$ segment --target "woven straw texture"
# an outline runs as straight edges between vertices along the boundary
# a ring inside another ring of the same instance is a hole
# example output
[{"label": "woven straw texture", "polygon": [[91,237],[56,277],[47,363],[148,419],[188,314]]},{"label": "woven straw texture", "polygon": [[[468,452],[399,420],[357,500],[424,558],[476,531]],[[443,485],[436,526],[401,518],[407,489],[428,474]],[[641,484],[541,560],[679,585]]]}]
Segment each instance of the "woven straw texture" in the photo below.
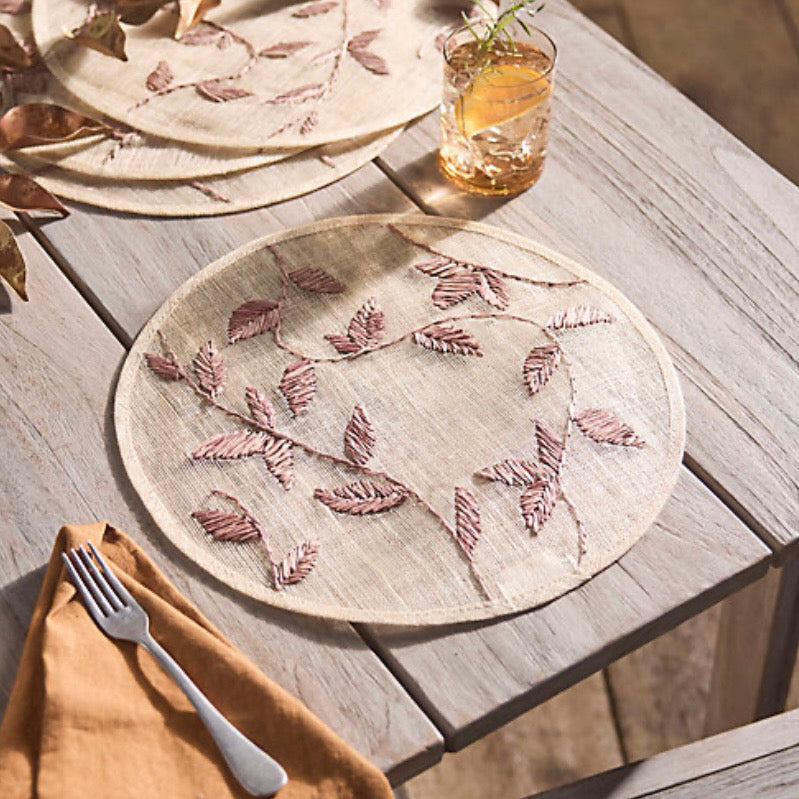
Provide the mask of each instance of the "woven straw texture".
[{"label": "woven straw texture", "polygon": [[[318,616],[380,623],[437,624],[493,617],[544,603],[578,585],[623,555],[650,526],[676,482],[684,441],[684,409],[673,366],[652,328],[621,294],[587,269],[529,240],[475,223],[428,217],[366,216],[330,220],[258,240],[216,262],[179,289],[144,328],[124,365],[114,410],[121,452],[132,482],[163,532],[187,555],[230,586],[270,604]],[[241,514],[239,530],[261,531],[264,540],[216,540],[194,512],[214,510]],[[257,298],[265,315],[244,325],[241,305]],[[247,446],[220,447],[219,435],[248,431]],[[188,364],[210,339],[217,350],[209,373],[207,349],[194,368]],[[185,378],[174,380],[169,352],[174,354]],[[167,361],[145,361],[145,353],[166,354]],[[212,391],[216,406],[202,399],[202,391]],[[293,464],[274,456],[289,449]]]},{"label": "woven straw texture", "polygon": [[[443,24],[457,20],[457,7],[441,9],[425,0],[386,3],[373,0],[328,0],[300,3],[281,0],[226,0],[195,32],[210,37],[195,45],[192,31],[180,43],[171,39],[176,17],[170,5],[143,26],[126,28],[128,62],[122,62],[82,47],[64,37],[64,32],[82,25],[88,8],[84,0],[36,0],[32,7],[35,40],[49,68],[68,89],[88,105],[136,129],[158,136],[197,145],[229,147],[303,147],[367,135],[402,124],[434,107],[440,98],[441,55],[433,43]],[[167,64],[174,80],[161,93],[147,89],[147,79],[161,61]],[[291,56],[277,58],[260,54],[286,42],[299,47]],[[222,100],[218,88],[243,90],[249,94]],[[326,9],[323,14],[307,11],[311,7]]]}]

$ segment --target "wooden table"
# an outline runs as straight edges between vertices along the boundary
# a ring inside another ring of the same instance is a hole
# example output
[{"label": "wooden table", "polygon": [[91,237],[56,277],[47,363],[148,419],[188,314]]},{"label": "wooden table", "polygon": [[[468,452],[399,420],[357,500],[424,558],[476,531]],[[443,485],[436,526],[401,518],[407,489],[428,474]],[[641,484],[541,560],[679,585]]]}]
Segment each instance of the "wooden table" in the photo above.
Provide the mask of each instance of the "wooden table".
[{"label": "wooden table", "polygon": [[[5,704],[54,535],[61,524],[106,518],[137,537],[180,588],[260,666],[399,783],[468,743],[753,581],[797,549],[799,346],[799,191],[567,4],[553,0],[541,22],[559,43],[560,61],[550,156],[543,178],[535,189],[508,202],[467,198],[443,183],[434,164],[438,120],[433,114],[415,123],[377,160],[336,184],[302,198],[235,216],[193,220],[164,220],[121,215],[76,205],[67,220],[15,220],[29,268],[29,305],[0,291],[0,536],[0,708]],[[546,606],[499,622],[430,629],[403,629],[329,623],[283,613],[240,597],[201,572],[159,534],[130,486],[120,462],[111,417],[114,384],[126,350],[147,318],[182,281],[232,248],[271,231],[341,214],[421,211],[483,220],[531,236],[588,264],[625,292],[659,330],[680,372],[688,413],[688,447],[677,489],[655,525],[626,556],[587,584]],[[744,683],[734,655],[741,610],[729,610],[714,694],[721,709],[732,685],[738,696],[757,695],[758,679],[771,668],[784,671],[791,647],[772,647],[781,626],[792,627],[791,585],[760,581],[755,590],[781,612],[772,631],[759,609],[759,637],[749,639]]]}]

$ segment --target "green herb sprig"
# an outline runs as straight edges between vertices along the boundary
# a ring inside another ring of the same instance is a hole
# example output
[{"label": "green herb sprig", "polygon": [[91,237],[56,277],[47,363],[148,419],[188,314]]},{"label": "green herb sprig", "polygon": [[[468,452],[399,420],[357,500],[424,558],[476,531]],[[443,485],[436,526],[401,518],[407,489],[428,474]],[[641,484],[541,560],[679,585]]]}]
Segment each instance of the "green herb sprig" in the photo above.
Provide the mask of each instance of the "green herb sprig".
[{"label": "green herb sprig", "polygon": [[[530,29],[521,15],[523,11],[531,17],[540,12],[545,6],[546,2],[539,2],[539,0],[519,0],[508,8],[491,23],[491,14],[486,8],[481,0],[472,0],[475,4],[486,16],[486,28],[483,36],[479,33],[466,13],[462,11],[462,16],[466,25],[478,43],[481,55],[485,55],[495,50],[499,41],[504,42],[511,50],[515,50],[515,45],[509,27],[515,22],[529,35]],[[537,6],[533,7],[537,1]]]}]

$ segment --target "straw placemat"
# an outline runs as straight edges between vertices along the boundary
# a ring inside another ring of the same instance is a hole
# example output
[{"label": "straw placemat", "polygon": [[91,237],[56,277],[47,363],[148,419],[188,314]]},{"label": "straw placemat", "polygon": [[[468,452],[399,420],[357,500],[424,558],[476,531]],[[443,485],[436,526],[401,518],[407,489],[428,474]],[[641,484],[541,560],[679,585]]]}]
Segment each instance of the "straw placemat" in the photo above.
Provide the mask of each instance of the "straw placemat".
[{"label": "straw placemat", "polygon": [[60,197],[116,211],[155,216],[206,216],[230,213],[264,206],[302,195],[327,185],[349,174],[374,158],[398,136],[402,128],[365,139],[338,143],[310,149],[270,165],[234,173],[180,181],[131,181],[107,180],[69,172],[30,158],[21,151],[0,155],[0,167],[13,172],[24,172],[35,177],[40,184]]},{"label": "straw placemat", "polygon": [[516,611],[553,599],[614,562],[645,533],[673,488],[679,470],[684,438],[684,409],[673,366],[652,328],[621,294],[589,270],[527,239],[478,224],[438,218],[371,216],[330,220],[261,239],[214,263],[174,293],[143,330],[125,363],[116,398],[116,426],[123,458],[135,488],[166,535],[186,554],[224,582],[270,604],[318,616],[381,623],[432,624],[485,618]]},{"label": "straw placemat", "polygon": [[[303,147],[367,135],[399,125],[433,108],[440,99],[441,57],[433,43],[444,22],[458,19],[458,4],[433,4],[426,2],[376,2],[372,0],[313,0],[303,3],[280,0],[228,0],[208,15],[209,20],[177,42],[171,38],[176,22],[171,5],[158,13],[145,25],[126,28],[128,62],[122,62],[80,46],[64,37],[64,32],[82,25],[88,12],[85,0],[34,0],[33,23],[36,42],[49,68],[71,92],[90,106],[141,131],[191,144],[229,147]],[[163,63],[172,79],[160,90],[147,89],[148,77]]]}]

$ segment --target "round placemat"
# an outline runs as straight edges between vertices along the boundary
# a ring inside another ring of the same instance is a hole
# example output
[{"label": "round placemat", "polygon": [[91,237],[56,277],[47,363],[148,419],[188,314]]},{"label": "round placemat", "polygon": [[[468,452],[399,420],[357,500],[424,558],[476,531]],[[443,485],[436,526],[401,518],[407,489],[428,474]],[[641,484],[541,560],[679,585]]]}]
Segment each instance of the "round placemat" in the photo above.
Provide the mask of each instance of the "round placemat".
[{"label": "round placemat", "polygon": [[[367,135],[399,125],[432,109],[440,101],[441,55],[433,43],[444,22],[458,19],[458,3],[439,6],[425,2],[376,2],[372,0],[314,0],[304,3],[287,3],[282,0],[230,0],[210,13],[207,20],[179,42],[172,40],[176,17],[171,6],[157,13],[146,25],[127,28],[126,63],[85,48],[64,37],[64,32],[82,25],[88,11],[84,0],[35,0],[32,11],[35,40],[49,68],[71,92],[90,106],[140,131],[191,144],[228,147],[303,147]],[[170,77],[152,84],[151,77],[158,68]]]},{"label": "round placemat", "polygon": [[684,408],[673,365],[655,332],[627,299],[592,271],[532,241],[481,224],[429,217],[370,216],[334,219],[263,238],[215,262],[177,290],[141,332],[124,365],[116,396],[116,429],[125,466],[145,505],[171,541],[202,567],[241,592],[276,606],[318,616],[376,623],[435,624],[486,618],[522,610],[557,597],[613,563],[647,531],[676,483],[684,441]]}]

